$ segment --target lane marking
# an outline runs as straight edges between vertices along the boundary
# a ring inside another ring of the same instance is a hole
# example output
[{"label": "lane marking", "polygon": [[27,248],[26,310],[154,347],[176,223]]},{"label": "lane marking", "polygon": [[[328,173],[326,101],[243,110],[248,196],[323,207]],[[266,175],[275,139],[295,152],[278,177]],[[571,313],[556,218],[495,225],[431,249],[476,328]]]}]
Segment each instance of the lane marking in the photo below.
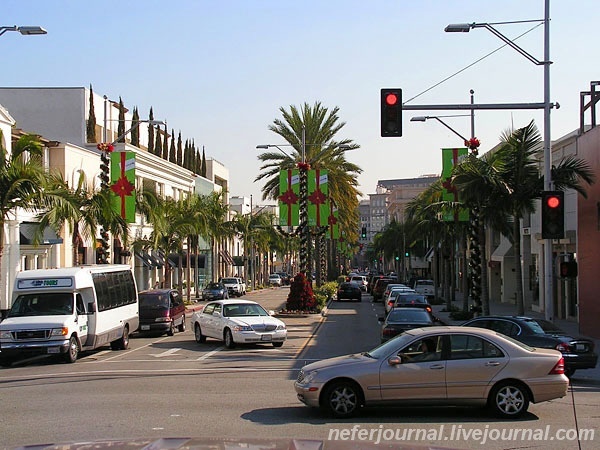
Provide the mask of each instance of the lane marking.
[{"label": "lane marking", "polygon": [[181,350],[181,348],[172,348],[159,354],[151,354],[150,356],[157,358],[161,358],[167,356],[169,356]]},{"label": "lane marking", "polygon": [[221,346],[212,351],[211,351],[200,357],[195,360],[198,361],[204,360],[208,358],[217,353],[225,348],[225,346]]}]

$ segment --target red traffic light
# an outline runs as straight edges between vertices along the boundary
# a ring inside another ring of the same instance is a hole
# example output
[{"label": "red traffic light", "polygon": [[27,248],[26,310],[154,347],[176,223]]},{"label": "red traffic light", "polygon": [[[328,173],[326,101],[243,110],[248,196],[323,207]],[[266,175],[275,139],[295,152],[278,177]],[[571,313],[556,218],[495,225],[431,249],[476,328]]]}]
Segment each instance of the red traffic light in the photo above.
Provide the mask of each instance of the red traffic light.
[{"label": "red traffic light", "polygon": [[385,101],[386,99],[386,104],[392,106],[397,104],[398,100],[398,98],[396,94],[394,93],[388,93],[386,96]]},{"label": "red traffic light", "polygon": [[557,196],[548,196],[546,199],[546,203],[548,207],[553,209],[559,207],[561,204],[561,199]]}]

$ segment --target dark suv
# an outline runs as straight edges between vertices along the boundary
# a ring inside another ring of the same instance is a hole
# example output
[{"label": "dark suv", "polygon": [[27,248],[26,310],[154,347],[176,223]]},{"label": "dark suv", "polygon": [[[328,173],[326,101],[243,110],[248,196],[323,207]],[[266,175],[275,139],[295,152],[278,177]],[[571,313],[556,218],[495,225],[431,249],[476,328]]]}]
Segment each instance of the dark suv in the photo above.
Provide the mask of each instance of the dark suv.
[{"label": "dark suv", "polygon": [[397,279],[387,278],[380,278],[375,280],[375,284],[373,287],[372,294],[374,303],[383,299],[383,295],[388,284],[391,283],[395,283]]},{"label": "dark suv", "polygon": [[176,329],[181,332],[185,331],[185,306],[182,298],[178,291],[173,289],[154,289],[140,292],[138,295],[139,301],[139,331],[143,333],[152,332],[166,333],[172,337]]},{"label": "dark suv", "polygon": [[483,316],[468,321],[462,326],[485,328],[493,330],[513,338],[530,346],[559,350],[563,353],[566,375],[571,377],[577,369],[596,368],[598,356],[594,351],[594,342],[590,339],[578,337],[572,337],[553,323],[542,319],[516,316]]}]

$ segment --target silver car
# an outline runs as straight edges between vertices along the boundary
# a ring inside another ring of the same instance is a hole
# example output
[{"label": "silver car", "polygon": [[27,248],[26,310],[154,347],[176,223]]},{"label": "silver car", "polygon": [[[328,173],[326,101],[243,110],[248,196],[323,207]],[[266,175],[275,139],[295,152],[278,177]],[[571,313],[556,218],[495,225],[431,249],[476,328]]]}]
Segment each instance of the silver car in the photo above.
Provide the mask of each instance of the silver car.
[{"label": "silver car", "polygon": [[261,343],[269,343],[276,347],[281,347],[287,338],[287,329],[285,323],[269,314],[262,306],[255,302],[247,300],[229,300],[225,299],[208,303],[202,310],[194,312],[191,319],[191,324],[194,331],[195,339],[198,343],[204,343],[207,337],[224,341],[226,348],[233,348],[238,344]]},{"label": "silver car", "polygon": [[407,331],[368,352],[337,357],[308,364],[302,368],[295,383],[298,399],[308,406],[323,408],[336,417],[351,417],[363,407],[382,405],[457,405],[461,404],[486,405],[501,418],[516,418],[526,412],[530,403],[537,403],[563,397],[567,394],[568,379],[564,374],[564,358],[557,350],[534,348],[490,330],[454,326],[422,328]]}]

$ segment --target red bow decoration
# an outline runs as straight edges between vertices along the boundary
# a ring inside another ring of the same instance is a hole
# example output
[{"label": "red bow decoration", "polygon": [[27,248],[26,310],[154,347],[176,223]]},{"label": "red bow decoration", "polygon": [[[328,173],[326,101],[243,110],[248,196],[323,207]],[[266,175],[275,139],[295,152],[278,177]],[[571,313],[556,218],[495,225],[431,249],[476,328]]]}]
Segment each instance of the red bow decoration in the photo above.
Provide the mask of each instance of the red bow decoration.
[{"label": "red bow decoration", "polygon": [[301,170],[305,170],[305,171],[310,169],[310,164],[306,162],[299,162],[297,165],[297,167]]},{"label": "red bow decoration", "polygon": [[464,141],[464,145],[470,149],[472,150],[476,150],[480,145],[480,141],[475,137],[472,138]]},{"label": "red bow decoration", "polygon": [[97,146],[98,150],[109,153],[113,151],[114,149],[114,145],[113,147],[112,143],[98,143]]}]

